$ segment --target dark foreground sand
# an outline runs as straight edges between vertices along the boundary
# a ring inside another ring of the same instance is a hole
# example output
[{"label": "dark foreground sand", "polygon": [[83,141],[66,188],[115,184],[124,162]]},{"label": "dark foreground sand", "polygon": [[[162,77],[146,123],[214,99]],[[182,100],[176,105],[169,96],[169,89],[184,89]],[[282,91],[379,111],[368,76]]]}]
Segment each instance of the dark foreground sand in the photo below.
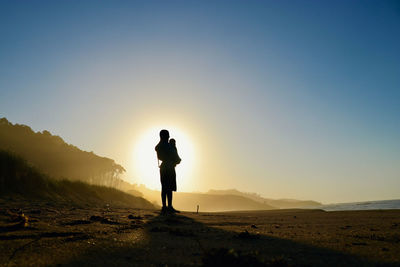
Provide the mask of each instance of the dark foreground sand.
[{"label": "dark foreground sand", "polygon": [[0,266],[160,266],[193,265],[222,266],[226,263],[247,266],[261,266],[265,265],[282,266],[342,266],[387,265],[400,266],[400,210],[327,212],[319,210],[290,210],[220,213],[182,213],[178,215],[160,216],[158,211],[121,208],[83,208],[61,207],[52,204],[16,203],[0,202]]}]

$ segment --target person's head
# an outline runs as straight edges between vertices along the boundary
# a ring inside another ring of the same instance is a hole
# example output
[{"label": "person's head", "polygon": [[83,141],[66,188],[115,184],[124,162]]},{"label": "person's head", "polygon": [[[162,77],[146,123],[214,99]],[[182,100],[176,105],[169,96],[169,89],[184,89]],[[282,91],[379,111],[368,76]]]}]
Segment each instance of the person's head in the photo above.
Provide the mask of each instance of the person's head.
[{"label": "person's head", "polygon": [[171,146],[176,146],[176,140],[172,138],[169,140],[169,144],[173,145]]},{"label": "person's head", "polygon": [[160,134],[160,139],[163,141],[167,141],[167,143],[169,138],[169,134],[168,130],[163,129],[162,131],[161,129],[159,136]]}]

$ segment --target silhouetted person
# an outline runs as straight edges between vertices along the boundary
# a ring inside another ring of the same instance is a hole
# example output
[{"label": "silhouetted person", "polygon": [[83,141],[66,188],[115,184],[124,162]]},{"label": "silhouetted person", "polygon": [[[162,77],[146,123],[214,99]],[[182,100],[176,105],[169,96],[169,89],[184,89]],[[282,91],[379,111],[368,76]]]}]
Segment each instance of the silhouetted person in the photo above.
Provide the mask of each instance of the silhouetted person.
[{"label": "silhouetted person", "polygon": [[[172,192],[177,190],[176,181],[175,166],[180,163],[180,159],[177,153],[176,147],[175,147],[169,143],[169,132],[166,130],[160,130],[160,140],[155,149],[157,153],[158,160],[161,160],[162,162],[160,166],[160,179],[162,187],[161,191],[162,205],[162,214],[168,211],[173,212],[179,212],[173,208],[172,203]],[[166,206],[166,200],[168,200],[168,207]]]}]

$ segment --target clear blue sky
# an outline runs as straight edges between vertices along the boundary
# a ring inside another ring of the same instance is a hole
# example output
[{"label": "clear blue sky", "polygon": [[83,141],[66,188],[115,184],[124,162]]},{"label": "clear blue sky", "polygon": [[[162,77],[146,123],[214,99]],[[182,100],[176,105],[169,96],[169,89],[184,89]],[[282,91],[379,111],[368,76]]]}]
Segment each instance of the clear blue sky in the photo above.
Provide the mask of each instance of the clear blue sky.
[{"label": "clear blue sky", "polygon": [[0,1],[0,114],[13,122],[30,125],[35,130],[48,130],[80,148],[113,158],[128,168],[127,178],[134,182],[142,182],[135,172],[130,156],[134,140],[148,128],[165,122],[183,129],[196,145],[200,162],[182,190],[187,191],[230,188],[259,193],[266,197],[311,199],[330,202],[400,198],[400,1]]}]

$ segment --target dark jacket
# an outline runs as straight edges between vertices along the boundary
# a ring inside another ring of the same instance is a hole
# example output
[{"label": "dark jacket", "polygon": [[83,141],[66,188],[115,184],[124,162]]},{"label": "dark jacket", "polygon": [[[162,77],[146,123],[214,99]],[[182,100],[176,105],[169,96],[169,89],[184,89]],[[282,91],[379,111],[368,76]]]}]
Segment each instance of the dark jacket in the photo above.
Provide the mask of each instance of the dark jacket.
[{"label": "dark jacket", "polygon": [[169,143],[164,141],[160,141],[155,148],[155,151],[156,149],[158,159],[162,161],[162,163],[160,166],[160,168],[171,168],[175,167],[176,163],[176,157],[174,151]]}]

